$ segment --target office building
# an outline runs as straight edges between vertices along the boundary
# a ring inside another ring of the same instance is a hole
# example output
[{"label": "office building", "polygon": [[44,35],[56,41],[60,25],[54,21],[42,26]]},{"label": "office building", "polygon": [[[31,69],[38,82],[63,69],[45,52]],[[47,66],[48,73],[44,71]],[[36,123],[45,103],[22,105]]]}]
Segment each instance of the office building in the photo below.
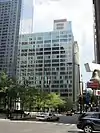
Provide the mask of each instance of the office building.
[{"label": "office building", "polygon": [[74,102],[76,98],[77,100],[77,95],[79,92],[79,50],[77,42],[74,41],[74,39],[71,26],[71,22],[66,20],[67,19],[62,19],[60,20],[54,20],[54,30],[50,32],[39,33],[27,34],[20,35],[19,44],[18,58],[17,71],[17,75],[19,82],[26,80],[28,81],[29,85],[37,87],[37,88],[47,92],[54,92],[59,93],[64,97],[72,97]]},{"label": "office building", "polygon": [[93,7],[94,11],[94,44],[95,58],[95,63],[96,63],[100,64],[100,0],[93,0],[93,5],[94,9]]},{"label": "office building", "polygon": [[0,72],[5,71],[9,76],[14,77],[16,76],[16,72],[17,56],[18,43],[19,31],[20,20],[21,8],[21,1],[23,0],[0,0]]}]

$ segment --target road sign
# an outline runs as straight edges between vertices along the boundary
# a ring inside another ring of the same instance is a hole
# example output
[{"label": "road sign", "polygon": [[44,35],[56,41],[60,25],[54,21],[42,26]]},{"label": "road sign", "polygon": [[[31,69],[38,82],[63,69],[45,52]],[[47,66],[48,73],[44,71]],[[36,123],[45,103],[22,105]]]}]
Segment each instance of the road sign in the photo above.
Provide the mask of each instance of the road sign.
[{"label": "road sign", "polygon": [[100,90],[96,90],[96,96],[100,96]]}]

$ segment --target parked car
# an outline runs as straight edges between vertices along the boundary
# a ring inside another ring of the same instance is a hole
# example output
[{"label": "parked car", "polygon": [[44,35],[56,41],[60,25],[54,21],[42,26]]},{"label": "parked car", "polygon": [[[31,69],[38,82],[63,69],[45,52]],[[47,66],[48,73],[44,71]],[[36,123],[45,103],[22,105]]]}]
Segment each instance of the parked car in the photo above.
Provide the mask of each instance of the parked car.
[{"label": "parked car", "polygon": [[84,130],[84,133],[92,133],[94,131],[99,131],[100,133],[100,112],[87,112],[82,114],[81,114],[78,119],[77,128]]},{"label": "parked car", "polygon": [[37,121],[38,120],[45,121],[59,121],[59,117],[57,116],[53,113],[40,113],[40,114],[36,116]]},{"label": "parked car", "polygon": [[72,116],[73,115],[72,111],[67,111],[66,115],[68,116]]},{"label": "parked car", "polygon": [[12,116],[8,117],[9,119],[14,120],[14,119],[17,120],[22,119],[26,118],[24,119],[29,118],[30,118],[30,114],[25,112],[22,110],[13,110],[9,112],[9,116],[10,115]]}]

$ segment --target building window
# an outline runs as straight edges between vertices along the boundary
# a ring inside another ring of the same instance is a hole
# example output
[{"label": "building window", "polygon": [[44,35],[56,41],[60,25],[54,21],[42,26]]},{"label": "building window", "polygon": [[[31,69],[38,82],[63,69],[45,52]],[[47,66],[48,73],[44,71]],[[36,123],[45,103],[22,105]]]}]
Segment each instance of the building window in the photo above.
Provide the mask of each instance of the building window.
[{"label": "building window", "polygon": [[52,43],[59,42],[59,39],[55,39],[57,40],[52,40]]},{"label": "building window", "polygon": [[42,37],[38,37],[37,40],[42,40]]},{"label": "building window", "polygon": [[73,85],[69,84],[69,88],[73,87],[71,86]]},{"label": "building window", "polygon": [[51,43],[51,40],[45,40],[44,43]]},{"label": "building window", "polygon": [[64,28],[64,23],[58,23],[60,24],[56,24],[56,29],[58,29],[59,30]]},{"label": "building window", "polygon": [[33,38],[29,38],[29,41],[33,40],[31,39]]}]

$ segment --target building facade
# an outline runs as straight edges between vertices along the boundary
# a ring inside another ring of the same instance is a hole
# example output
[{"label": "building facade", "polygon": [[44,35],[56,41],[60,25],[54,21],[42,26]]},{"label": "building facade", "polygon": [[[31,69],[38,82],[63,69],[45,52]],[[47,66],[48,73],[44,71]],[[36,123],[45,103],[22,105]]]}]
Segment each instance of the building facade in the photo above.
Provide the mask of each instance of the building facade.
[{"label": "building facade", "polygon": [[17,56],[18,43],[19,31],[20,22],[21,6],[21,1],[23,0],[0,0],[0,72],[5,71],[9,76],[14,77],[16,76],[16,72]]},{"label": "building facade", "polygon": [[60,93],[62,97],[69,97],[73,98],[73,102],[76,99],[79,88],[79,50],[77,42],[74,42],[74,39],[71,27],[71,22],[68,21],[64,19],[62,20],[55,20],[54,23],[54,30],[51,32],[38,33],[30,34],[26,34],[20,35],[19,44],[18,58],[17,71],[17,76],[19,81],[27,80],[29,84],[29,85],[37,87],[39,89],[43,89],[43,91]]},{"label": "building facade", "polygon": [[100,0],[93,0],[93,4],[94,14],[94,44],[95,58],[95,62],[99,64],[100,64]]}]

